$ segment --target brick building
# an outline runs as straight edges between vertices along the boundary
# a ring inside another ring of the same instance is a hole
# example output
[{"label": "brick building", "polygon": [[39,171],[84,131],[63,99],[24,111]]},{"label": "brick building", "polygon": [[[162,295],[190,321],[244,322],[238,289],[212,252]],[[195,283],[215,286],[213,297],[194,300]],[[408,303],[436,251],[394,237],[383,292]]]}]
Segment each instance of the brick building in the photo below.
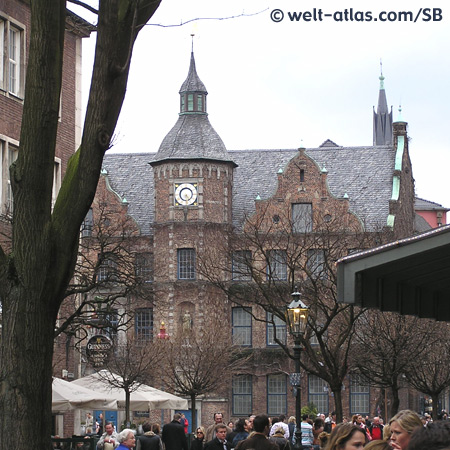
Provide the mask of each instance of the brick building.
[{"label": "brick building", "polygon": [[[329,284],[332,259],[353,250],[391,239],[413,234],[418,223],[414,206],[414,183],[408,149],[407,123],[401,120],[393,122],[392,112],[388,110],[383,77],[381,77],[378,106],[374,116],[374,142],[372,146],[343,147],[328,139],[316,148],[230,151],[210,123],[207,112],[207,90],[198,76],[192,53],[188,75],[180,90],[180,108],[178,120],[165,137],[157,153],[140,153],[106,154],[98,196],[123,207],[136,223],[137,235],[132,238],[138,270],[145,272],[155,303],[145,305],[136,298],[131,301],[140,305],[134,328],[135,333],[145,333],[149,341],[155,338],[163,321],[169,336],[175,336],[183,327],[183,318],[189,317],[192,329],[206,330],[213,318],[221,318],[223,329],[223,345],[237,344],[246,348],[254,355],[247,372],[238,375],[219,392],[210,392],[197,400],[199,424],[210,425],[214,411],[222,411],[226,420],[258,412],[273,415],[294,413],[295,401],[287,374],[293,371],[293,361],[286,357],[279,344],[290,343],[284,322],[271,313],[242,298],[232,297],[230,286],[244,286],[251,290],[258,278],[262,286],[275,285],[283,292],[282,305],[288,304],[293,283],[300,285],[307,299],[309,286],[307,278],[315,277]],[[372,415],[385,408],[386,400],[382,392],[369,386],[356,375],[347,373],[343,384],[342,398],[344,414],[362,413]],[[312,402],[324,413],[334,409],[334,400],[329,385],[321,378],[305,370],[302,383],[302,405]],[[324,240],[305,245],[306,241],[325,229],[341,243],[336,255],[324,250]],[[301,236],[304,242],[298,248],[298,261],[292,266],[288,236]],[[419,409],[419,398],[407,392],[401,406]],[[266,237],[265,244],[250,243],[251,234]],[[169,414],[154,412],[154,421],[169,420]],[[99,208],[94,204],[90,222],[95,223]],[[80,364],[83,375],[93,369],[87,364]],[[312,331],[309,339],[316,339]]]}]

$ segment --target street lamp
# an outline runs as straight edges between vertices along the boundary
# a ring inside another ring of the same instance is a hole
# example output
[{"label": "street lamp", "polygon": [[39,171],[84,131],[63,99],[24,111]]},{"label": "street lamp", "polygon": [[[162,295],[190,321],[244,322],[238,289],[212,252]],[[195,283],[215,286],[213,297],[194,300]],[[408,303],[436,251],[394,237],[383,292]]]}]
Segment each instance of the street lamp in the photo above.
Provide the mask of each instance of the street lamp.
[{"label": "street lamp", "polygon": [[296,449],[302,449],[301,414],[301,387],[300,368],[301,344],[301,340],[304,335],[306,328],[309,311],[308,307],[300,299],[301,295],[296,286],[294,291],[291,295],[293,299],[286,309],[286,320],[290,333],[293,337],[294,341],[294,347],[295,373],[290,376],[292,385],[296,388],[296,405],[295,412],[296,416],[295,445]]}]

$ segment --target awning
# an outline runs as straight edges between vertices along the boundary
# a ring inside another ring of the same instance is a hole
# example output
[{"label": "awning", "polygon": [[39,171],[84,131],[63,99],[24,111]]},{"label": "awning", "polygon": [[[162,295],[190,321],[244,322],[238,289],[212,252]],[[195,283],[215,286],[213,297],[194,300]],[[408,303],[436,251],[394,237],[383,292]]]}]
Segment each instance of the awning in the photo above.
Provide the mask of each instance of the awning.
[{"label": "awning", "polygon": [[[169,393],[141,383],[130,395],[130,409],[136,411],[143,411],[155,409],[178,409],[183,410],[188,409],[188,401],[182,398]],[[125,390],[113,386],[106,380],[110,377],[119,381],[121,377],[115,374],[112,374],[105,370],[101,371],[73,381],[72,384],[76,384],[114,397],[117,401],[118,405],[118,409],[125,409]]]},{"label": "awning", "polygon": [[337,263],[337,274],[338,302],[353,304],[363,307],[377,308],[383,311],[393,311],[402,314],[434,319],[444,321],[450,321],[450,224],[409,238],[400,240],[372,249],[351,255],[341,259]]},{"label": "awning", "polygon": [[117,409],[117,400],[112,396],[101,392],[99,393],[85,387],[77,385],[75,383],[66,381],[55,377],[52,383],[52,412],[61,412],[81,408],[86,409],[113,410]]}]

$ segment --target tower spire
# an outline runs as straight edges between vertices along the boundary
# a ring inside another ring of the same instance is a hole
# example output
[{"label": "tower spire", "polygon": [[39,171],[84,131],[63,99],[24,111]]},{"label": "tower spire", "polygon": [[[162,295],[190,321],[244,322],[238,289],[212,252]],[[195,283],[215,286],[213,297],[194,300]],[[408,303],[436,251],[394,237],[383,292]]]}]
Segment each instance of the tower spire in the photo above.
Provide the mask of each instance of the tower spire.
[{"label": "tower spire", "polygon": [[392,145],[392,124],[393,120],[392,115],[392,108],[389,112],[384,85],[384,78],[382,68],[382,62],[380,59],[380,84],[377,110],[373,112],[373,145]]}]

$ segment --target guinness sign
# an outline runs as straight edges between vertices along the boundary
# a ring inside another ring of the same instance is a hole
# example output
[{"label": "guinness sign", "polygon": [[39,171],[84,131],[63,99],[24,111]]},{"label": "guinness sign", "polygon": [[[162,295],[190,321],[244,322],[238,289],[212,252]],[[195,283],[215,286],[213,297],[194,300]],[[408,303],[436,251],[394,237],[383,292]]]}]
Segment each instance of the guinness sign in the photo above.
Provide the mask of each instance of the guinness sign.
[{"label": "guinness sign", "polygon": [[105,365],[109,358],[111,349],[113,345],[111,339],[106,336],[102,335],[93,335],[89,340],[86,347],[86,354],[89,361],[94,367],[101,367]]}]

